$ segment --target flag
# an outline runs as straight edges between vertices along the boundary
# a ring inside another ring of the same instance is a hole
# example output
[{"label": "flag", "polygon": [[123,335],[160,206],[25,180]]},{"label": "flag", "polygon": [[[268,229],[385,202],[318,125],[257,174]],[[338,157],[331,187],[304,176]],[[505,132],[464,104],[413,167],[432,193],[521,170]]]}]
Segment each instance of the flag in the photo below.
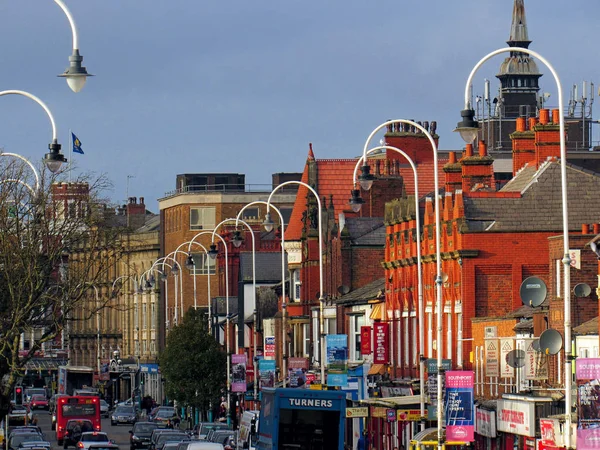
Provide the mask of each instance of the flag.
[{"label": "flag", "polygon": [[75,153],[84,154],[84,152],[81,147],[81,142],[78,137],[71,132],[72,138],[72,151]]}]

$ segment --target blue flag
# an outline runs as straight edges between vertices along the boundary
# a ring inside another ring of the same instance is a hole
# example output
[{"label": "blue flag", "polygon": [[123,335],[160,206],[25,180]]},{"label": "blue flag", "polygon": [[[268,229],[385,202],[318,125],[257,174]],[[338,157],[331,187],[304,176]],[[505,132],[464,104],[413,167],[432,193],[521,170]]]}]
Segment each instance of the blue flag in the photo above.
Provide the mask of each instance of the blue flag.
[{"label": "blue flag", "polygon": [[81,147],[81,142],[78,137],[71,132],[72,138],[72,151],[75,153],[84,154],[84,152]]}]

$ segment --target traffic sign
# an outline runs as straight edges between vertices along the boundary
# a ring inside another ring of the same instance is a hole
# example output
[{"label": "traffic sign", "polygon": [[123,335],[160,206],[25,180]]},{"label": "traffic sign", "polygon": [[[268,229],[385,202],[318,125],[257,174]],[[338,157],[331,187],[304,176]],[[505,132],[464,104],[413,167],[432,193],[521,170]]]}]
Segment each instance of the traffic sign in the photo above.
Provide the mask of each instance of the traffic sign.
[{"label": "traffic sign", "polygon": [[356,407],[352,408],[346,408],[346,418],[355,418],[368,417],[368,407]]}]

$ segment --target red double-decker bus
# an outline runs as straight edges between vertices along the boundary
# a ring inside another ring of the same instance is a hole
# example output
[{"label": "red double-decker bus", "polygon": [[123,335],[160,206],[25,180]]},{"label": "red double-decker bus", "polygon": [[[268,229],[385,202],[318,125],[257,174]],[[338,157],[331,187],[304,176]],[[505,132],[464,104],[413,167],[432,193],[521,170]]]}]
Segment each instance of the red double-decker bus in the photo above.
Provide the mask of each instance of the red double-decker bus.
[{"label": "red double-decker bus", "polygon": [[93,396],[63,396],[58,398],[56,409],[56,438],[59,445],[63,443],[67,422],[72,419],[85,419],[90,421],[93,427],[93,431],[101,431],[101,422],[100,401],[99,397]]}]

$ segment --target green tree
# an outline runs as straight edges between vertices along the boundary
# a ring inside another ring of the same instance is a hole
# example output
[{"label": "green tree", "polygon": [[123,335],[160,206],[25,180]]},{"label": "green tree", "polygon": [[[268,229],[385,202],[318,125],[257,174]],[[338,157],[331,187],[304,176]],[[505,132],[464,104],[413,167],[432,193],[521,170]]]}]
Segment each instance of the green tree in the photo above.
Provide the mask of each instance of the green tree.
[{"label": "green tree", "polygon": [[171,329],[167,337],[166,346],[159,356],[159,360],[163,377],[166,379],[166,391],[168,398],[207,411],[211,405],[218,405],[221,396],[226,386],[226,355],[222,348],[209,333],[206,314],[192,308],[185,315],[181,324]]}]

